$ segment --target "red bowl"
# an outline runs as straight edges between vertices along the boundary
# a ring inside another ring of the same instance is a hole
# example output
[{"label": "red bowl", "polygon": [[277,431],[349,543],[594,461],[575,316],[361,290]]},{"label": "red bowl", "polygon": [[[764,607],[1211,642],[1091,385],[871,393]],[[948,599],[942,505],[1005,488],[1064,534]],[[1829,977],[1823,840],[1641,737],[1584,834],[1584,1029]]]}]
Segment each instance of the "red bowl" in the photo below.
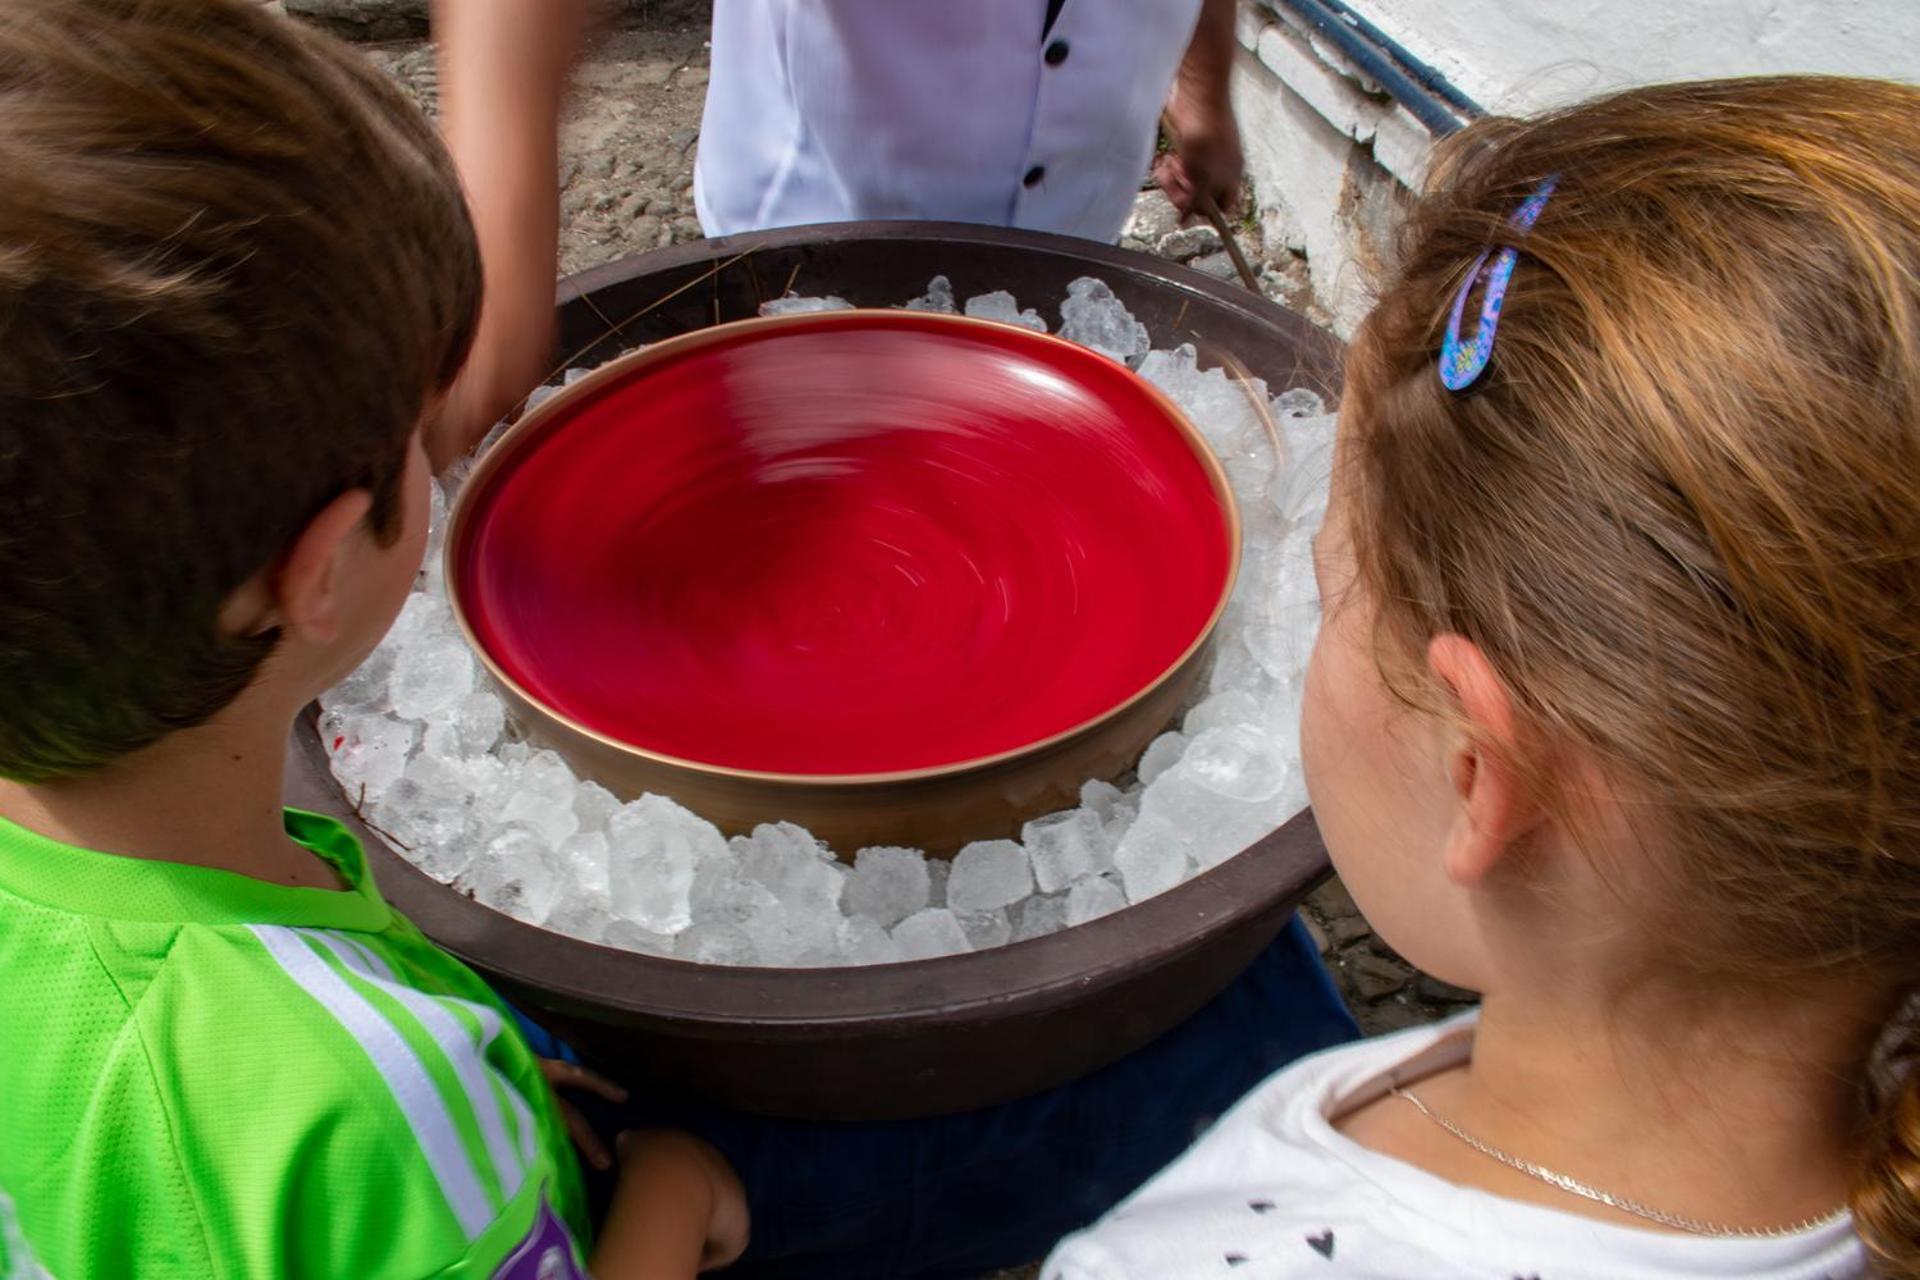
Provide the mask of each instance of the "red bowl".
[{"label": "red bowl", "polygon": [[[1137,752],[1175,707],[1144,726],[1121,714],[1184,674],[1188,682],[1234,583],[1239,523],[1223,473],[1202,440],[1167,399],[1121,365],[1060,339],[990,322],[906,311],[839,311],[739,322],[683,336],[619,358],[545,402],[486,455],[461,495],[447,552],[453,601],[485,662],[543,737],[620,792],[688,789],[658,785],[660,771],[697,774],[729,795],[763,781],[783,788],[873,786],[993,769],[1127,720],[1125,753]],[[743,795],[749,813],[712,801],[694,805],[732,827],[795,813]],[[1050,800],[1092,776],[1084,771],[1049,787]]]}]

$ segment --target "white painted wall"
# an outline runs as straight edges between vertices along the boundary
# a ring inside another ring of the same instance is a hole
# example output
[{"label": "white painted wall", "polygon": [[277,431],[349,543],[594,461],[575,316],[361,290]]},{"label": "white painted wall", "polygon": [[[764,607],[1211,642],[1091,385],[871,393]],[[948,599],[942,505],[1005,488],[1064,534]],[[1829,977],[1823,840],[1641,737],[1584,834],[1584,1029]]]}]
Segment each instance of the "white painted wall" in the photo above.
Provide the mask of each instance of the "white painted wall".
[{"label": "white painted wall", "polygon": [[1489,109],[1519,113],[1633,84],[1761,73],[1816,72],[1920,80],[1920,0],[1445,0],[1349,0],[1350,5]]},{"label": "white painted wall", "polygon": [[[1347,0],[1351,6],[1492,111],[1521,114],[1637,83],[1761,73],[1828,72],[1920,81],[1920,0]],[[1316,295],[1342,333],[1349,332],[1368,307],[1373,265],[1391,222],[1394,191],[1418,184],[1430,140],[1424,127],[1353,68],[1336,50],[1262,0],[1241,0],[1238,34],[1243,50],[1234,78],[1234,98],[1247,144],[1249,174],[1269,244],[1284,243],[1306,254]]]}]

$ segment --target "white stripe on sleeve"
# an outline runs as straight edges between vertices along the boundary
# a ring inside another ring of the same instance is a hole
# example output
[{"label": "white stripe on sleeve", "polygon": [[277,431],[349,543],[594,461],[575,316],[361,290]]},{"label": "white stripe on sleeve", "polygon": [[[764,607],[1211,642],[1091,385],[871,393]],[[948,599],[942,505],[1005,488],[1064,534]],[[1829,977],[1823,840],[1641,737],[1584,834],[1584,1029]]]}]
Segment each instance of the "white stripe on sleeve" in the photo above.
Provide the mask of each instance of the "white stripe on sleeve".
[{"label": "white stripe on sleeve", "polygon": [[469,1241],[475,1240],[496,1216],[461,1139],[454,1120],[421,1061],[395,1028],[318,955],[299,933],[282,925],[249,925],[267,951],[292,980],[323,1006],[363,1049],[405,1116],[452,1212]]},{"label": "white stripe on sleeve", "polygon": [[[304,930],[299,931],[329,949],[341,963],[409,1009],[440,1048],[475,1110],[488,1155],[498,1172],[504,1198],[511,1202],[524,1183],[527,1167],[509,1139],[499,1097],[502,1092],[525,1112],[525,1104],[507,1082],[488,1079],[494,1074],[481,1055],[501,1032],[501,1020],[492,1008],[456,997],[432,995],[399,980],[383,957],[356,938],[330,931]],[[481,1044],[477,1048],[464,1025],[442,1005],[442,1000],[463,1005],[479,1021]],[[520,1119],[523,1134],[531,1123],[530,1114]]]}]

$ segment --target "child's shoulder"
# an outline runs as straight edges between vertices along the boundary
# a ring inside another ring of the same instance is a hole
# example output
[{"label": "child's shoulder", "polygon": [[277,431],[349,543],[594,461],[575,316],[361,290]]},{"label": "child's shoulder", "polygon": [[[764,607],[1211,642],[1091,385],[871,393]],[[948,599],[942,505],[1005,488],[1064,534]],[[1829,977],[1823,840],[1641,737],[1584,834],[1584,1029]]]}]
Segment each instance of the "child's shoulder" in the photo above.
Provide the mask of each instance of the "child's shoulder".
[{"label": "child's shoulder", "polygon": [[1499,1280],[1536,1274],[1543,1280],[1658,1280],[1707,1275],[1864,1277],[1861,1245],[1845,1221],[1774,1242],[1732,1241],[1636,1230],[1498,1197],[1444,1180],[1357,1143],[1334,1126],[1340,1116],[1386,1094],[1398,1081],[1417,1079],[1467,1060],[1477,1013],[1331,1049],[1287,1067],[1255,1088],[1185,1154],[1088,1230],[1064,1240],[1045,1266],[1043,1280],[1165,1280],[1230,1274],[1269,1280],[1420,1276],[1434,1280]]},{"label": "child's shoulder", "polygon": [[330,1255],[319,1274],[432,1274],[546,1218],[546,1199],[571,1216],[577,1191],[556,1153],[536,1062],[506,1027],[503,1009],[473,974],[390,912],[375,894],[308,891],[208,880],[205,868],[139,868],[71,859],[76,874],[131,875],[119,896],[87,904],[76,882],[62,887],[0,875],[0,1042],[31,1050],[0,1055],[0,1095],[8,1099],[8,1142],[0,1145],[0,1188],[20,1231],[52,1274],[270,1274],[304,1240]]},{"label": "child's shoulder", "polygon": [[1387,1087],[1397,1070],[1418,1061],[1462,1052],[1470,1037],[1470,1017],[1339,1046],[1293,1063],[1254,1088],[1186,1153],[1093,1227],[1063,1242],[1046,1266],[1044,1280],[1113,1280],[1150,1276],[1156,1279],[1233,1273],[1265,1277],[1322,1276],[1334,1258],[1354,1268],[1340,1274],[1451,1275],[1421,1245],[1383,1237],[1377,1225],[1383,1194],[1368,1170],[1356,1166],[1350,1144],[1334,1130],[1329,1117]]}]

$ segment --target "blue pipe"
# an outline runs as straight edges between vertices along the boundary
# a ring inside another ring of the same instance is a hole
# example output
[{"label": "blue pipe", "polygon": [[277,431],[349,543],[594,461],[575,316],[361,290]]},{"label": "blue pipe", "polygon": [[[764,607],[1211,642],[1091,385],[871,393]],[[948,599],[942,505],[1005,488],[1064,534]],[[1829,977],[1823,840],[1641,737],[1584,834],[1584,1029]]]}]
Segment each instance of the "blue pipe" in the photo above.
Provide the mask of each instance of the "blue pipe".
[{"label": "blue pipe", "polygon": [[1342,0],[1320,0],[1324,5],[1385,52],[1419,83],[1446,100],[1469,118],[1476,118],[1486,114],[1485,110],[1436,69],[1414,55],[1390,36]]},{"label": "blue pipe", "polygon": [[[1382,49],[1321,0],[1271,0],[1287,7],[1323,36],[1438,137],[1445,137],[1461,128],[1461,116],[1476,113],[1452,104],[1453,95],[1464,98],[1456,89],[1445,98],[1414,79]],[[1440,80],[1438,73],[1420,63],[1428,75]]]}]

